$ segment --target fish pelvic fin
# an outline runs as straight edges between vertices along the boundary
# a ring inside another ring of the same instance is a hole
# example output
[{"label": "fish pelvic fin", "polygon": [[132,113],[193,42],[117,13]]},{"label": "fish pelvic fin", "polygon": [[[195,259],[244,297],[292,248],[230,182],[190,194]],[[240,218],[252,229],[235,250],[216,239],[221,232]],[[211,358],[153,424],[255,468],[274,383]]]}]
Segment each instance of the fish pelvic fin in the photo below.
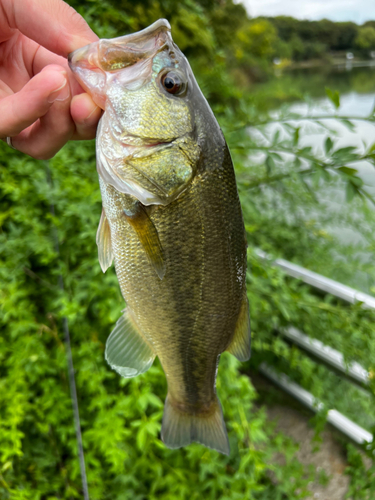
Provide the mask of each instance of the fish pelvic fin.
[{"label": "fish pelvic fin", "polygon": [[124,378],[131,378],[147,371],[151,366],[155,358],[155,354],[152,348],[142,336],[132,318],[129,311],[125,310],[124,314],[117,322],[115,327],[107,340],[105,352],[105,357],[108,364]]},{"label": "fish pelvic fin", "polygon": [[161,433],[161,438],[167,447],[173,449],[179,448],[187,445],[193,442],[197,442],[207,447],[229,456],[230,451],[229,442],[220,402],[218,398],[212,404],[212,411],[208,414],[194,414],[186,413],[174,407],[169,396],[166,397]]},{"label": "fish pelvic fin", "polygon": [[104,274],[111,265],[113,260],[113,255],[111,241],[111,235],[109,223],[103,208],[102,211],[96,237],[96,241],[98,248],[98,255],[100,266]]},{"label": "fish pelvic fin", "polygon": [[234,336],[230,344],[226,350],[233,355],[240,361],[246,361],[250,359],[251,351],[251,331],[250,327],[249,306],[248,299],[246,294],[241,305],[240,311],[236,325]]}]

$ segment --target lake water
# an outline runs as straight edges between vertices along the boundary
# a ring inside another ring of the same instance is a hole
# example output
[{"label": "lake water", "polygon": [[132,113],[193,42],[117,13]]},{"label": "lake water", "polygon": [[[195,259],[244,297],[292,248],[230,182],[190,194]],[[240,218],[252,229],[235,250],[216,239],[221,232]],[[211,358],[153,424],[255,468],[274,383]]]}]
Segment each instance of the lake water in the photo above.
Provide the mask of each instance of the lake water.
[{"label": "lake water", "polygon": [[[308,113],[319,116],[332,115],[335,111],[325,92],[325,87],[339,91],[341,105],[338,113],[340,116],[365,117],[371,113],[375,104],[375,65],[364,67],[345,66],[282,72],[270,85],[278,90],[281,103],[285,94],[285,101],[292,94],[305,94],[311,97],[310,104],[295,99],[291,104],[291,110],[304,115]],[[374,124],[358,120],[354,121],[357,129],[353,132],[336,120],[330,119],[323,122],[337,132],[335,148],[354,146],[364,151],[366,147],[375,143],[375,128]],[[375,223],[375,209],[374,211],[373,230],[374,240],[368,241],[361,231],[352,226],[326,226],[327,230],[338,238],[342,244],[349,246],[361,245],[361,250],[355,258],[363,263],[372,265],[374,261]],[[344,190],[337,187],[331,187],[320,190],[318,196],[325,206],[333,213],[342,210],[346,206]],[[366,190],[375,197],[375,168],[367,162],[349,165],[358,169],[359,175],[366,185]],[[353,276],[350,284],[368,293],[375,293],[375,276],[371,272],[362,271]],[[301,132],[303,146],[313,146],[314,150],[322,150],[327,133],[320,131],[305,135]],[[356,216],[360,219],[363,214],[360,208],[356,208]],[[273,124],[269,126],[269,131],[278,126]]]}]

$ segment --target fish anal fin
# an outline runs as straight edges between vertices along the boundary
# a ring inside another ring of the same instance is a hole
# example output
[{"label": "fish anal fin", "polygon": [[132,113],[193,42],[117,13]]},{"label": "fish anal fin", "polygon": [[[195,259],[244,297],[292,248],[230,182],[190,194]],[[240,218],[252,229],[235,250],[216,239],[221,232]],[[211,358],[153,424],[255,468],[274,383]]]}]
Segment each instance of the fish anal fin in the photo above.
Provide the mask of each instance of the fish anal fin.
[{"label": "fish anal fin", "polygon": [[138,201],[135,206],[134,210],[124,210],[124,215],[129,223],[135,231],[146,254],[150,263],[161,280],[163,279],[166,270],[166,266],[163,254],[163,251],[157,231],[144,206]]},{"label": "fish anal fin", "polygon": [[236,357],[240,361],[246,361],[250,359],[251,351],[251,331],[250,327],[249,306],[248,299],[246,295],[241,304],[240,312],[237,321],[234,336],[230,344],[227,349],[230,353]]},{"label": "fish anal fin", "polygon": [[197,442],[207,447],[229,456],[230,451],[228,437],[220,403],[217,397],[212,404],[212,410],[209,414],[189,413],[185,413],[174,407],[168,395],[165,404],[161,433],[161,437],[166,446],[172,449],[183,447],[193,442]]},{"label": "fish anal fin", "polygon": [[131,378],[147,371],[151,366],[155,358],[155,353],[151,347],[139,332],[137,327],[131,317],[129,311],[125,310],[124,314],[117,322],[115,327],[107,340],[105,352],[105,358],[109,365],[122,376],[126,378]]},{"label": "fish anal fin", "polygon": [[103,274],[111,266],[113,259],[112,247],[111,242],[111,235],[109,223],[104,211],[102,208],[102,211],[96,237],[96,241],[98,248],[98,253],[99,261]]}]

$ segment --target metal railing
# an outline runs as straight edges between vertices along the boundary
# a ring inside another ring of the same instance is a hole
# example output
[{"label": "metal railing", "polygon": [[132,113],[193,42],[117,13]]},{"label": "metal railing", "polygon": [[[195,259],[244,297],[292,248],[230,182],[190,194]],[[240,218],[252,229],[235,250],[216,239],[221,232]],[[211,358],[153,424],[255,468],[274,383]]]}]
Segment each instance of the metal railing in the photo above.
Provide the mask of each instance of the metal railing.
[{"label": "metal railing", "polygon": [[[358,363],[345,364],[343,355],[338,351],[316,339],[310,337],[292,326],[278,332],[287,340],[303,350],[310,356],[351,381],[365,389],[369,389],[370,374]],[[282,259],[273,259],[267,254],[258,248],[256,252],[258,256],[283,270],[289,276],[299,279],[322,292],[327,293],[352,304],[360,302],[364,308],[375,309],[375,298],[359,291],[297,265]],[[311,410],[318,413],[325,406],[310,393],[291,380],[286,374],[278,373],[263,362],[260,366],[260,372]],[[327,421],[354,442],[360,445],[373,442],[371,433],[361,427],[336,410],[331,408],[327,415]]]},{"label": "metal railing", "polygon": [[[291,380],[284,374],[279,374],[263,362],[260,367],[261,373],[312,411],[317,412],[323,409],[324,407],[323,403],[318,400],[310,393]],[[372,442],[372,434],[351,420],[341,413],[334,409],[330,409],[327,414],[327,421],[351,440],[357,444],[361,445]]]},{"label": "metal railing", "polygon": [[280,331],[281,334],[288,340],[302,349],[308,354],[347,378],[352,382],[361,386],[361,387],[368,388],[370,377],[369,372],[362,367],[359,363],[355,362],[348,364],[345,363],[343,355],[339,352],[331,347],[326,345],[321,341],[310,337],[293,327],[289,327]]},{"label": "metal railing", "polygon": [[358,302],[362,303],[364,307],[375,309],[375,298],[365,293],[359,291],[316,273],[283,259],[277,259],[273,260],[270,256],[258,248],[256,252],[258,256],[267,261],[272,261],[272,264],[280,268],[287,274],[292,277],[300,279],[304,282],[324,292],[332,295],[343,300],[353,304]]}]

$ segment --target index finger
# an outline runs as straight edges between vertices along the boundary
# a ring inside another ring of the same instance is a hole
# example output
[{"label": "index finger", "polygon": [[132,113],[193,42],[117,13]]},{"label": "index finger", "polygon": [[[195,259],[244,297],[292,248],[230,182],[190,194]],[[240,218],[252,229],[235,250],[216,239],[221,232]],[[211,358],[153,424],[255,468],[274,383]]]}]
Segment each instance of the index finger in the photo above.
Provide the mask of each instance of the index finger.
[{"label": "index finger", "polygon": [[85,21],[76,11],[62,0],[2,0],[2,6],[10,27],[18,30],[25,35],[50,51],[66,58],[69,53],[78,48],[93,42],[97,40],[98,38]]}]

